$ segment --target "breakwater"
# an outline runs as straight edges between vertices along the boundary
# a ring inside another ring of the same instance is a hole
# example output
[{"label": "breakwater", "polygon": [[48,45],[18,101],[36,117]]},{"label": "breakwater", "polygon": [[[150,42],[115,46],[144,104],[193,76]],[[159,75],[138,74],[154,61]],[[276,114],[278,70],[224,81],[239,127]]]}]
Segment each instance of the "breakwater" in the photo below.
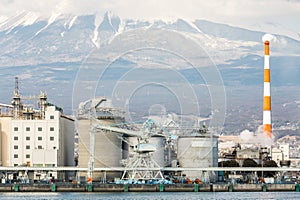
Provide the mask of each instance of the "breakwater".
[{"label": "breakwater", "polygon": [[155,184],[100,184],[96,183],[92,184],[79,184],[57,183],[52,184],[6,184],[0,185],[0,192],[266,192],[291,191],[300,192],[300,184]]}]

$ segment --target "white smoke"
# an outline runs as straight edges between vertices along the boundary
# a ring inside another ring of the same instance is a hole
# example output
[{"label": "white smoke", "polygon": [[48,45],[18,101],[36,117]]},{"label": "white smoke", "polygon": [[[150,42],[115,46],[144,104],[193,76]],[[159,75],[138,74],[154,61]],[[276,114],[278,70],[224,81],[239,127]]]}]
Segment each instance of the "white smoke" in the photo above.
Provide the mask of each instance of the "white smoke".
[{"label": "white smoke", "polygon": [[282,48],[286,46],[287,46],[287,42],[285,38],[283,37],[277,37],[271,34],[265,34],[264,36],[263,34],[262,41],[264,42],[269,41],[272,46],[273,47],[278,48]]},{"label": "white smoke", "polygon": [[245,130],[240,133],[240,139],[241,143],[248,144],[254,144],[262,146],[271,146],[273,143],[273,137],[271,138],[267,137],[263,131],[263,126],[259,126],[257,130],[254,132],[248,131],[250,130]]},{"label": "white smoke", "polygon": [[271,43],[272,41],[272,43],[277,41],[277,38],[273,35],[269,34],[265,34],[264,36],[263,34],[262,41],[264,42],[269,41]]},{"label": "white smoke", "polygon": [[245,143],[254,143],[255,141],[254,133],[246,129],[247,130],[245,130],[240,133],[240,140]]}]

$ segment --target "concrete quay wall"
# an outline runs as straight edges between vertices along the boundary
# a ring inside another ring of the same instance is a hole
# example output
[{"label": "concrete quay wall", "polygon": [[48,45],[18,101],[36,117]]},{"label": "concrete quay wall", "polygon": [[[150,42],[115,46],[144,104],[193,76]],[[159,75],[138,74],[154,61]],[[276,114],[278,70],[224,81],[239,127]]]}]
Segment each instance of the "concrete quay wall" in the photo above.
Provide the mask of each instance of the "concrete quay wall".
[{"label": "concrete quay wall", "polygon": [[292,184],[268,184],[267,187],[267,191],[295,191],[295,189],[296,185]]},{"label": "concrete quay wall", "polygon": [[[256,192],[263,191],[263,185],[261,184],[235,184],[231,186],[233,187],[232,188],[233,192]],[[229,188],[229,192],[230,190],[231,185],[229,186],[228,186]]]},{"label": "concrete quay wall", "polygon": [[0,184],[0,193],[3,192],[261,192],[259,191],[268,192],[289,191],[293,191],[300,192],[300,185],[290,184],[264,184],[266,185],[258,184],[198,184],[171,184],[167,185],[159,184],[154,185],[148,184],[100,184],[94,183],[93,185],[81,184],[74,184],[57,183],[53,184]]}]

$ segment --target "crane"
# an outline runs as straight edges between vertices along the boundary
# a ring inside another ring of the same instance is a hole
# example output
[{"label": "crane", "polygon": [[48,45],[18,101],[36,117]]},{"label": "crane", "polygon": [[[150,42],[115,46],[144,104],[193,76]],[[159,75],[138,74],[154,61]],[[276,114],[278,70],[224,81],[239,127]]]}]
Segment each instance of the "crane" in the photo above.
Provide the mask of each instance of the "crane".
[{"label": "crane", "polygon": [[[157,150],[156,144],[149,143],[151,136],[159,136],[164,137],[166,136],[153,120],[149,119],[144,122],[142,130],[138,131],[134,131],[121,128],[108,126],[97,123],[92,126],[91,133],[92,139],[95,132],[107,131],[113,133],[119,133],[126,136],[130,136],[137,137],[138,144],[136,145],[134,150],[136,153],[133,158],[128,158],[125,166],[125,170],[122,176],[121,180],[130,179],[132,180],[137,179],[149,180],[154,179],[164,179],[162,172],[160,171],[160,167],[152,157],[152,153]],[[91,158],[91,164],[93,164],[93,158]],[[93,170],[93,167],[91,166],[90,170]],[[123,140],[127,143],[129,141]],[[93,153],[90,154],[93,155]]]},{"label": "crane", "polygon": [[[152,155],[157,149],[156,145],[149,142],[151,137],[156,136],[165,137],[168,142],[170,139],[169,132],[164,129],[153,120],[148,118],[144,123],[140,131],[135,130],[131,130],[124,128],[117,127],[113,126],[103,125],[97,117],[97,108],[107,99],[103,98],[97,103],[94,103],[90,100],[84,102],[79,105],[79,111],[78,111],[81,115],[83,114],[88,117],[91,121],[90,130],[89,129],[90,137],[90,155],[88,167],[88,183],[92,183],[92,180],[94,168],[94,160],[95,134],[103,132],[108,132],[112,134],[119,134],[123,136],[130,137],[137,137],[137,145],[134,145],[134,150],[136,153],[133,158],[127,158],[125,165],[125,169],[121,179],[123,180],[128,179],[141,179],[145,180],[158,179],[164,179],[163,175],[160,169],[160,167],[153,158]],[[120,137],[125,142],[129,143],[124,137]]]}]

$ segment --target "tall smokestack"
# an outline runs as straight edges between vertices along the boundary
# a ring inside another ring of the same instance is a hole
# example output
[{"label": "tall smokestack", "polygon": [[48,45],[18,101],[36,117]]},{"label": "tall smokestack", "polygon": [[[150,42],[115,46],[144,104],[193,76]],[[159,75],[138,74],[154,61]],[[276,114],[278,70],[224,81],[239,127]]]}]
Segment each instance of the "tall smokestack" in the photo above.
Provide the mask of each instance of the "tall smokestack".
[{"label": "tall smokestack", "polygon": [[266,136],[270,138],[272,137],[272,133],[271,114],[271,98],[270,79],[270,50],[269,48],[270,42],[273,38],[273,36],[268,34],[267,34],[263,36],[264,48],[264,93],[263,112],[263,131]]}]

